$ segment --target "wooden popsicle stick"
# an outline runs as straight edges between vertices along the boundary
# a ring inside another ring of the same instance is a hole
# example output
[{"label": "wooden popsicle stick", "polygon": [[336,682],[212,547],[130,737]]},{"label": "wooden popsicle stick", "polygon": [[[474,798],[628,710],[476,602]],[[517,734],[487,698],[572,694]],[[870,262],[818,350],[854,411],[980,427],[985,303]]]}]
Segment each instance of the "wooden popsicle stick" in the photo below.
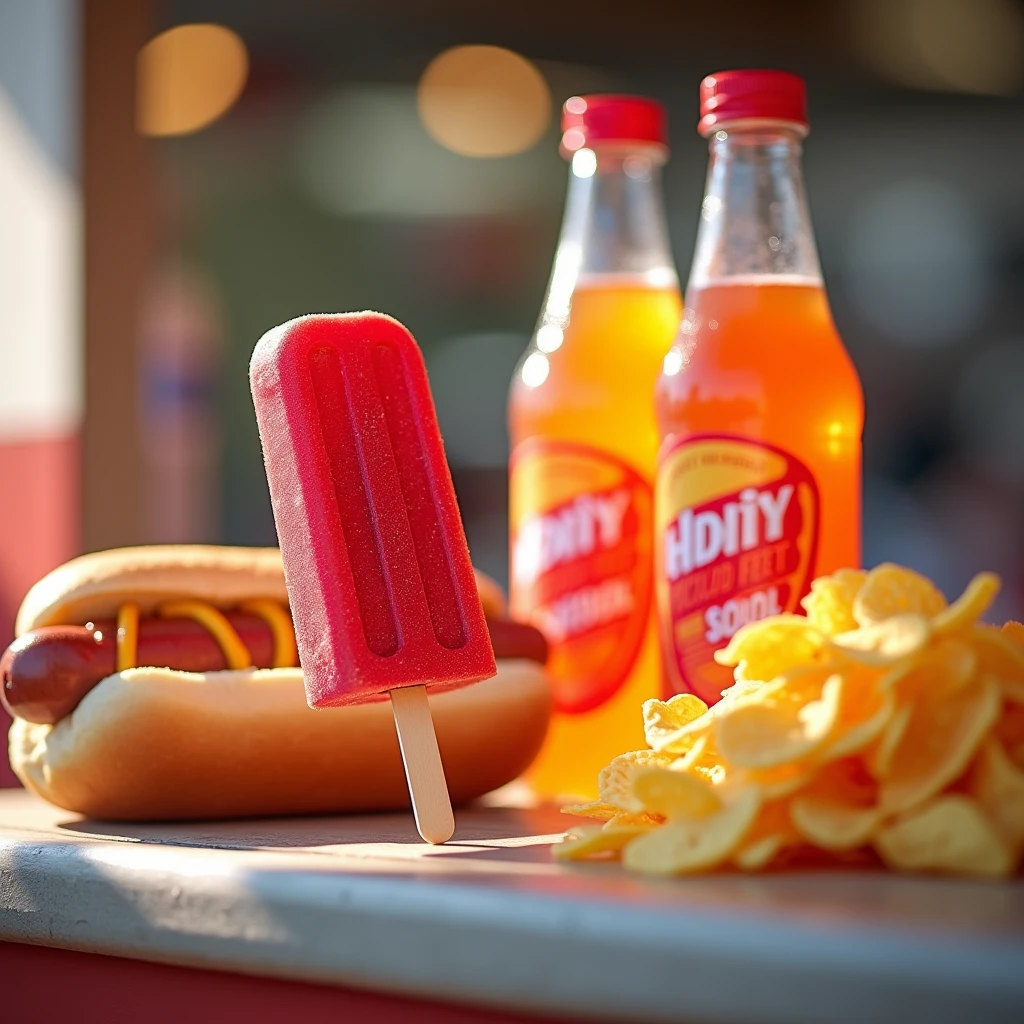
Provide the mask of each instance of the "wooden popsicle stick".
[{"label": "wooden popsicle stick", "polygon": [[433,844],[443,844],[452,837],[455,827],[454,817],[430,711],[425,685],[394,688],[389,692],[417,829],[424,841]]}]

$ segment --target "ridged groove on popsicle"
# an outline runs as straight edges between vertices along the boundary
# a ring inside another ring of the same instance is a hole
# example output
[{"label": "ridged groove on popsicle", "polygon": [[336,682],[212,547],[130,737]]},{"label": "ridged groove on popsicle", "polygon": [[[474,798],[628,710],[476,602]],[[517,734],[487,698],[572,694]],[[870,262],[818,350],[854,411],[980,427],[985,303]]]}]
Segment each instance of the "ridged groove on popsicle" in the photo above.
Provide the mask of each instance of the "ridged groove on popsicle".
[{"label": "ridged groove on popsicle", "polygon": [[373,512],[364,471],[360,463],[356,427],[338,353],[333,347],[325,346],[313,350],[309,356],[309,367],[324,447],[330,467],[342,532],[345,538],[366,644],[375,655],[387,657],[398,652],[401,639],[381,551],[381,541]]},{"label": "ridged groove on popsicle", "polygon": [[379,393],[382,399],[385,419],[408,516],[416,558],[427,599],[431,622],[436,640],[443,647],[454,650],[465,646],[466,634],[453,576],[450,554],[446,547],[437,504],[436,485],[431,476],[420,430],[423,414],[414,407],[400,354],[390,346],[376,345],[373,351],[373,364]]}]

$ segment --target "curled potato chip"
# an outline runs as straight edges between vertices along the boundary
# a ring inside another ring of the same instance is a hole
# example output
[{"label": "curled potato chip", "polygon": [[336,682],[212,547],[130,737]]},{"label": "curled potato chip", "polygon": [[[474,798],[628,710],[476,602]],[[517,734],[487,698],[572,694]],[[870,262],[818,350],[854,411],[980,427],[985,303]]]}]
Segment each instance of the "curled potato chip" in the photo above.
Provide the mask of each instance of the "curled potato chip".
[{"label": "curled potato chip", "polygon": [[770,864],[787,845],[785,837],[780,834],[773,834],[764,836],[744,844],[733,856],[734,865],[744,871],[755,871],[762,870]]},{"label": "curled potato chip", "polygon": [[599,773],[598,780],[599,799],[601,803],[611,804],[620,810],[639,812],[644,810],[643,806],[634,798],[632,789],[634,776],[637,771],[649,767],[667,767],[674,759],[669,755],[650,750],[645,749],[622,754],[615,758]]},{"label": "curled potato chip", "polygon": [[851,569],[841,569],[831,575],[818,578],[812,582],[810,593],[802,599],[801,604],[804,608],[809,622],[823,635],[830,636],[855,629],[859,624],[853,614],[853,603],[867,576],[866,571]]},{"label": "curled potato chip", "polygon": [[692,772],[710,784],[715,786],[724,785],[728,777],[728,771],[722,764],[706,765],[699,764],[693,767]]},{"label": "curled potato chip", "polygon": [[1015,704],[1024,705],[1024,649],[1020,648],[1008,635],[1005,630],[982,624],[973,627],[972,636],[981,669],[997,677],[1006,700]]},{"label": "curled potato chip", "polygon": [[661,753],[679,756],[684,756],[694,749],[699,743],[702,736],[706,735],[712,728],[713,720],[710,713],[694,720],[674,731],[657,732],[652,734],[654,740],[653,749]]},{"label": "curled potato chip", "polygon": [[670,768],[674,771],[691,773],[711,785],[716,786],[723,785],[726,781],[728,773],[720,754],[713,744],[713,734],[706,732],[697,739],[692,749],[671,763]]},{"label": "curled potato chip", "polygon": [[623,827],[637,827],[647,829],[660,826],[665,820],[665,816],[649,811],[636,813],[621,811],[606,822],[604,828],[609,829]]},{"label": "curled potato chip", "polygon": [[871,775],[860,757],[852,756],[815,767],[814,773],[801,788],[800,792],[791,803],[791,807],[799,800],[839,805],[852,810],[872,810],[879,805],[879,783]]},{"label": "curled potato chip", "polygon": [[1004,623],[1001,629],[1001,634],[1021,649],[1022,655],[1024,655],[1024,623],[1012,620]]},{"label": "curled potato chip", "polygon": [[900,740],[892,754],[879,793],[880,807],[886,816],[909,809],[931,798],[965,771],[979,746],[999,715],[1001,703],[999,687],[991,677],[986,677],[975,686],[954,691],[938,690],[916,705]]},{"label": "curled potato chip", "polygon": [[681,731],[692,722],[702,717],[708,710],[708,706],[693,694],[677,694],[666,702],[651,698],[644,702],[642,710],[645,735],[648,743],[654,750],[664,750],[674,753],[684,753],[693,743],[696,733],[685,733]]},{"label": "curled potato chip", "polygon": [[882,818],[877,808],[851,805],[821,797],[806,795],[797,795],[792,801],[790,810],[793,824],[801,836],[818,847],[829,850],[852,850],[866,843]]},{"label": "curled potato chip", "polygon": [[668,819],[705,817],[720,810],[723,805],[713,786],[696,775],[673,770],[652,768],[638,771],[633,778],[633,790],[635,798],[646,810],[663,816]]},{"label": "curled potato chip", "polygon": [[1000,679],[1000,685],[1005,699],[1009,702],[1020,705],[1024,705],[1024,682],[1020,682],[1013,680]]},{"label": "curled potato chip", "polygon": [[734,683],[733,685],[722,690],[721,695],[721,701],[730,701],[758,690],[766,684],[762,681],[754,680],[741,680]]},{"label": "curled potato chip", "polygon": [[763,869],[784,850],[800,843],[802,838],[790,822],[789,802],[785,800],[774,800],[763,804],[754,823],[748,831],[742,843],[733,856],[732,861],[740,870],[753,871]]},{"label": "curled potato chip", "polygon": [[883,563],[868,573],[853,602],[853,615],[859,626],[870,626],[899,615],[914,613],[929,619],[947,607],[946,599],[930,580],[912,570],[890,563]]},{"label": "curled potato chip", "polygon": [[938,689],[951,692],[969,683],[979,664],[978,657],[971,645],[959,637],[945,637],[933,642],[923,652],[911,659],[906,659],[898,666],[883,676],[879,683],[882,688],[892,690],[900,702],[912,702]]},{"label": "curled potato chip", "polygon": [[923,650],[930,637],[930,627],[927,619],[915,612],[895,616],[875,624],[829,638],[828,643],[834,651],[850,659],[872,667],[888,667]]},{"label": "curled potato chip", "polygon": [[[928,652],[930,662],[927,667],[932,674],[931,689],[942,687],[950,692],[965,686],[972,678],[978,667],[978,657],[969,643],[959,637],[947,636],[940,639]],[[907,687],[901,684],[901,694],[905,695]]]},{"label": "curled potato chip", "polygon": [[562,842],[551,847],[554,858],[561,860],[577,860],[590,859],[602,856],[610,858],[618,856],[624,847],[638,837],[649,833],[650,829],[646,826],[619,826],[610,828],[606,826],[580,826],[568,831]]},{"label": "curled potato chip", "polygon": [[775,706],[789,706],[798,708],[819,697],[824,682],[837,671],[839,664],[836,660],[808,665],[800,665],[781,674],[743,695],[739,695],[726,705],[718,704],[711,709],[711,715],[717,718],[731,714],[735,708],[757,703]]},{"label": "curled potato chip", "polygon": [[738,792],[733,800],[716,813],[705,817],[675,820],[636,839],[624,851],[623,860],[627,867],[646,873],[662,875],[682,874],[714,867],[727,861],[742,841],[756,819],[761,803],[760,793],[751,789]]},{"label": "curled potato chip", "polygon": [[967,796],[955,793],[941,796],[903,815],[894,822],[878,830],[874,838],[874,846],[889,867],[906,871],[938,871],[985,877],[1005,877],[1013,871],[1014,863],[1010,851],[975,802]]},{"label": "curled potato chip", "polygon": [[883,779],[891,769],[892,758],[909,724],[913,709],[911,705],[907,704],[896,708],[878,741],[867,754],[865,760],[868,768],[876,779]]},{"label": "curled potato chip", "polygon": [[692,746],[687,752],[673,761],[669,767],[675,771],[689,771],[700,763],[705,762],[709,765],[717,764],[720,758],[710,742],[711,731],[705,731],[697,736]]},{"label": "curled potato chip", "polygon": [[980,752],[972,769],[969,784],[969,791],[983,811],[1013,852],[1018,855],[1024,847],[1024,772],[1008,756],[999,742],[990,738]]},{"label": "curled potato chip", "polygon": [[956,601],[934,617],[932,621],[933,632],[937,635],[944,635],[962,630],[975,624],[989,607],[1000,590],[1001,582],[996,573],[984,572],[976,575],[970,582],[964,592]]},{"label": "curled potato chip", "polygon": [[736,705],[729,713],[718,717],[715,730],[716,744],[723,757],[730,763],[743,768],[764,769],[776,767],[805,758],[824,743],[835,725],[843,686],[843,677],[835,673],[821,683],[817,698],[801,703],[772,703],[752,698]]},{"label": "curled potato chip", "polygon": [[878,801],[878,783],[869,772],[860,757],[850,756],[821,766],[814,776],[803,788],[802,795],[830,800],[853,806],[864,807],[875,807]]},{"label": "curled potato chip", "polygon": [[970,633],[970,639],[977,654],[980,669],[993,675],[999,679],[1007,699],[1019,704],[1024,703],[1024,650],[1017,645],[1005,630],[984,624],[975,624]]},{"label": "curled potato chip", "polygon": [[882,689],[879,683],[878,674],[861,668],[852,670],[846,677],[838,712],[838,720],[826,745],[820,756],[820,760],[834,760],[862,750],[874,741],[886,727],[896,710],[897,702],[892,692]]},{"label": "curled potato chip", "polygon": [[752,786],[758,789],[766,800],[778,800],[789,796],[803,788],[814,776],[816,766],[812,760],[802,760],[763,770],[735,770],[725,772],[725,779],[733,779],[739,784]]},{"label": "curled potato chip", "polygon": [[569,815],[606,821],[611,819],[620,813],[619,808],[612,804],[599,801],[592,801],[584,804],[570,805],[561,807],[561,813]]},{"label": "curled potato chip", "polygon": [[1024,705],[1011,704],[1005,704],[999,720],[993,730],[993,736],[997,738],[1012,761],[1020,767],[1024,768]]},{"label": "curled potato chip", "polygon": [[780,615],[746,624],[734,635],[727,646],[714,654],[715,661],[725,666],[735,666],[734,674],[736,681],[754,681],[769,680],[799,665],[810,665],[817,661],[824,644],[822,636],[805,617],[794,615]]}]

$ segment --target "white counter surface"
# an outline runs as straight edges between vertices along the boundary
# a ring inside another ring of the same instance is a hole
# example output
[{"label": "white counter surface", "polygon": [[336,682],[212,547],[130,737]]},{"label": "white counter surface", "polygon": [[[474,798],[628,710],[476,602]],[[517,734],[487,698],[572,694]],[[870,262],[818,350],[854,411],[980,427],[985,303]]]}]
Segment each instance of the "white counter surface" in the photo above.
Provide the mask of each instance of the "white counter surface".
[{"label": "white counter surface", "polygon": [[553,863],[548,850],[569,821],[553,810],[474,809],[460,811],[455,839],[445,847],[424,847],[406,815],[138,826],[85,821],[17,791],[0,792],[0,938],[141,959],[309,980],[478,1005],[596,1019],[793,1024],[1024,1022],[1024,885],[832,872],[718,876],[668,881],[633,878],[614,865],[565,866]]}]

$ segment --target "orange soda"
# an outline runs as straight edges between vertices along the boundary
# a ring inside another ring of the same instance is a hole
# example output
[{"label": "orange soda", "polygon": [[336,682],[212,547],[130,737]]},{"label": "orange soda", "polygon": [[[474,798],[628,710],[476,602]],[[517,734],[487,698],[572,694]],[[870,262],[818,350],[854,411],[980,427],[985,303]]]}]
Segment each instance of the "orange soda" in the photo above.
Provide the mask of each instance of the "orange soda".
[{"label": "orange soda", "polygon": [[565,106],[562,152],[572,157],[565,219],[546,299],[536,333],[513,378],[510,396],[510,545],[512,614],[539,627],[548,638],[556,711],[545,746],[527,776],[536,793],[547,796],[594,796],[598,770],[617,754],[643,743],[640,702],[659,693],[660,672],[653,598],[652,484],[658,441],[650,395],[679,322],[681,303],[660,195],[660,167],[666,157],[663,108],[642,98],[593,96],[571,98]]},{"label": "orange soda", "polygon": [[774,614],[799,612],[813,577],[859,564],[862,396],[859,380],[834,325],[822,279],[801,175],[801,142],[807,131],[805,88],[802,79],[779,71],[736,71],[709,76],[701,85],[701,133],[710,138],[710,164],[695,253],[679,335],[664,361],[654,401],[661,439],[655,495],[655,581],[664,667],[664,693],[691,692],[712,704],[732,682],[731,671],[714,663],[713,656],[743,624]]}]

